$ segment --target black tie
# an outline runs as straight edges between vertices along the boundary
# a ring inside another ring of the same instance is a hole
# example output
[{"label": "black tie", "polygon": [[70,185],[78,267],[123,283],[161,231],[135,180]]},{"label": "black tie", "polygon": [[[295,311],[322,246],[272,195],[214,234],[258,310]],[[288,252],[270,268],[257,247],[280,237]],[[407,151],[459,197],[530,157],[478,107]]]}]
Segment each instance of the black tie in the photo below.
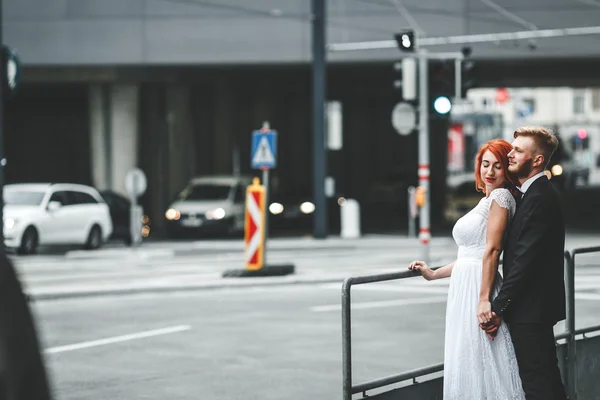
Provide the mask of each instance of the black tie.
[{"label": "black tie", "polygon": [[517,188],[518,194],[516,198],[516,204],[517,208],[519,207],[520,203],[521,203],[524,196],[524,193],[519,190],[521,189]]}]

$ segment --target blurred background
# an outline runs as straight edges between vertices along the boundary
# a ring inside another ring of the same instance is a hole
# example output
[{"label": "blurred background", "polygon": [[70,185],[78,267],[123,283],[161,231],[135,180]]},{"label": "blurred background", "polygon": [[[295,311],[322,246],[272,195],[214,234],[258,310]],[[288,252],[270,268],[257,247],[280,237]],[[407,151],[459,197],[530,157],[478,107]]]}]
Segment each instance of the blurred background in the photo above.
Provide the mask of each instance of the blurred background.
[{"label": "blurred background", "polygon": [[[17,52],[22,64],[19,88],[6,104],[5,127],[6,183],[41,182],[80,183],[128,197],[123,181],[129,168],[138,167],[146,174],[149,186],[140,201],[151,222],[151,239],[169,237],[166,210],[193,177],[259,175],[250,168],[250,134],[266,120],[279,132],[278,167],[271,172],[271,195],[280,203],[300,204],[311,200],[313,188],[310,3],[299,1],[209,1],[181,0],[69,1],[4,0],[4,42]],[[583,210],[592,211],[600,178],[600,97],[596,35],[521,41],[501,41],[471,45],[466,103],[445,115],[430,114],[432,227],[436,233],[446,230],[455,221],[462,193],[476,195],[470,186],[473,157],[479,145],[496,136],[510,140],[515,126],[538,123],[557,130],[562,148],[552,161],[561,165],[560,186],[565,196],[570,226],[581,228],[597,226],[597,219],[582,215]],[[398,135],[391,124],[391,111],[402,95],[392,86],[399,73],[392,68],[401,53],[396,49],[328,53],[326,101],[332,104],[339,127],[326,146],[326,175],[332,179],[333,189],[328,195],[330,232],[339,233],[339,198],[355,198],[360,204],[364,232],[400,232],[407,229],[407,187],[417,184],[417,134]],[[524,3],[499,2],[505,12],[499,12],[483,2],[467,1],[407,3],[408,11],[428,37],[593,25],[600,10],[597,5],[575,0],[539,1]],[[407,21],[395,1],[330,0],[327,4],[327,43],[389,39]],[[430,98],[453,90],[453,63],[430,62]],[[311,217],[302,224],[294,218],[272,224],[272,234],[312,234]],[[430,50],[458,51],[465,46],[432,46]]]},{"label": "blurred background", "polygon": [[[480,145],[495,137],[511,141],[515,127],[533,123],[553,129],[561,141],[547,171],[562,196],[567,224],[567,248],[598,245],[600,235],[600,0],[1,0],[2,42],[19,59],[17,87],[3,87],[3,123],[4,239],[33,310],[56,398],[63,399],[333,399],[341,396],[340,284],[348,276],[404,270],[413,259],[422,259],[421,244],[409,231],[409,188],[418,186],[419,142],[418,129],[400,129],[393,122],[394,108],[402,101],[418,109],[418,102],[402,97],[411,77],[397,63],[410,52],[400,50],[394,34],[411,31],[430,53],[451,52],[465,57],[458,72],[454,60],[429,60],[426,78],[430,167],[431,265],[442,265],[456,258],[456,246],[450,235],[453,224],[482,198],[475,189],[474,158]],[[354,334],[355,383],[429,365],[443,360],[443,332],[448,281],[426,286],[420,277],[357,289]],[[268,263],[295,264],[296,275],[263,280],[222,278],[225,270],[244,268],[245,188],[264,172],[251,168],[252,133],[266,123],[277,132],[276,167],[269,170]],[[576,279],[577,328],[597,324],[600,295],[600,263],[595,255],[578,257]],[[360,227],[349,238],[341,234],[341,214],[356,200]],[[143,240],[132,250],[131,222]],[[140,209],[132,207],[132,187],[138,188]],[[6,72],[15,79],[16,63],[5,62]],[[455,99],[456,72],[463,98]],[[448,97],[445,110],[434,100]],[[342,50],[348,43],[363,50]]]}]

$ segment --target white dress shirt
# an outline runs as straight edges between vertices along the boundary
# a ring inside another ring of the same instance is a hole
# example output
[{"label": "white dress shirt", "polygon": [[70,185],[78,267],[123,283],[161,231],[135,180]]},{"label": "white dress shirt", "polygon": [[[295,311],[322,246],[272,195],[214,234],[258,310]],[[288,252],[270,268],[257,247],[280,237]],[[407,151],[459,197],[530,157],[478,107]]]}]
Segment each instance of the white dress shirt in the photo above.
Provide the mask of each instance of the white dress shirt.
[{"label": "white dress shirt", "polygon": [[523,196],[529,188],[533,183],[534,181],[543,176],[545,176],[545,172],[541,172],[531,177],[522,184],[521,187],[517,187],[521,192]]}]

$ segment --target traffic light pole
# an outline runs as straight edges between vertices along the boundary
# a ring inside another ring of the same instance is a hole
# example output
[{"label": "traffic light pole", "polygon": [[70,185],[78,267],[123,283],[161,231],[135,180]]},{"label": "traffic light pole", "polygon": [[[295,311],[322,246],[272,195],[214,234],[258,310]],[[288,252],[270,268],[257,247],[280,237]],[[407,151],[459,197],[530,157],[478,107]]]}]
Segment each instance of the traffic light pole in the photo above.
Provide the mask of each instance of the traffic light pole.
[{"label": "traffic light pole", "polygon": [[456,58],[455,61],[455,98],[459,100],[462,96],[462,59],[460,58]]},{"label": "traffic light pole", "polygon": [[418,175],[419,185],[425,189],[425,204],[421,207],[419,219],[420,223],[419,235],[419,239],[422,245],[422,260],[429,264],[430,256],[429,244],[431,239],[430,226],[430,190],[429,132],[428,81],[428,59],[425,51],[418,50],[419,75],[419,125],[418,148]]},{"label": "traffic light pole", "polygon": [[326,87],[326,44],[325,40],[326,28],[326,5],[324,0],[312,0],[311,6],[312,12],[312,41],[313,59],[312,63],[313,103],[313,195],[315,207],[314,218],[314,238],[323,239],[327,238],[327,215],[325,191],[326,161],[325,144],[325,109]]},{"label": "traffic light pole", "polygon": [[[1,254],[5,254],[4,235],[3,233],[4,225],[3,209],[4,205],[3,191],[4,183],[4,170],[6,165],[6,161],[4,157],[4,94],[4,85],[0,82],[0,225],[0,242]],[[0,48],[3,44],[3,39],[2,34],[3,26],[2,3],[0,0]],[[6,76],[6,66],[4,62],[0,62],[0,77]]]},{"label": "traffic light pole", "polygon": [[439,53],[429,53],[423,49],[416,49],[417,53],[419,68],[419,125],[418,148],[418,177],[419,185],[425,189],[425,201],[420,210],[419,219],[420,223],[419,236],[419,240],[422,246],[422,260],[428,263],[430,259],[430,249],[429,245],[431,240],[430,211],[430,160],[429,153],[430,149],[429,136],[429,98],[428,65],[429,59],[451,59],[455,60],[456,72],[456,79],[455,94],[456,98],[461,98],[461,63],[464,56],[461,52]]},{"label": "traffic light pole", "polygon": [[[513,41],[539,39],[544,39],[556,37],[578,36],[591,35],[600,35],[600,26],[557,29],[534,30],[498,33],[449,36],[420,38],[419,44],[422,46],[435,46],[483,43],[496,43],[502,41]],[[381,40],[379,41],[371,41],[340,43],[332,43],[327,46],[329,51],[355,51],[385,49],[397,48],[397,43],[393,40]]]}]

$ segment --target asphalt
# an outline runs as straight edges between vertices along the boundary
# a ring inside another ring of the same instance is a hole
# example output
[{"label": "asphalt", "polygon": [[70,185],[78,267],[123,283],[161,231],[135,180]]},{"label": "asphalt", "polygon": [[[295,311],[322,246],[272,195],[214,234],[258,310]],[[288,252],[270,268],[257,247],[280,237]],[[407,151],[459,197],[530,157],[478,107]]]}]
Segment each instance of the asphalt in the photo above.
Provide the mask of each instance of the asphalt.
[{"label": "asphalt", "polygon": [[[340,287],[337,283],[287,286],[228,288],[222,290],[139,294],[134,296],[103,296],[32,303],[57,400],[139,399],[154,400],[172,399],[263,400],[337,399],[342,397],[342,351]],[[445,307],[449,280],[426,282],[419,277],[400,281],[357,286],[352,295],[352,380],[355,384],[439,363],[443,360]],[[576,283],[587,288],[577,293],[576,302],[577,328],[600,324],[597,309],[600,299],[600,267],[581,270]],[[562,332],[565,327],[558,324],[555,332]]]}]

